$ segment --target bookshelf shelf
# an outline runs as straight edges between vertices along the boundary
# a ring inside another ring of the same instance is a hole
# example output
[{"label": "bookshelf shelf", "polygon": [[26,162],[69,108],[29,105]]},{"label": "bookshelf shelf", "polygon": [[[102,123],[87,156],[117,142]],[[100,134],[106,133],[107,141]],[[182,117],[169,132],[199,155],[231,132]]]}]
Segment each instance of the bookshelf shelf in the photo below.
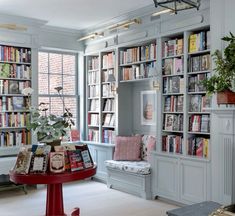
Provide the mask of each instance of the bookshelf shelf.
[{"label": "bookshelf shelf", "polygon": [[208,49],[206,50],[197,51],[193,52],[189,52],[188,55],[198,55],[208,53],[210,53],[210,49]]},{"label": "bookshelf shelf", "polygon": [[211,73],[211,70],[207,70],[205,71],[200,71],[192,72],[188,72],[188,75],[203,74],[206,73]]},{"label": "bookshelf shelf", "polygon": [[184,56],[184,54],[180,54],[178,55],[174,55],[163,57],[162,56],[162,60],[176,58],[180,58]]},{"label": "bookshelf shelf", "polygon": [[125,83],[136,82],[140,82],[149,81],[153,79],[155,77],[151,77],[149,78],[143,78],[128,80],[121,80],[120,83]]},{"label": "bookshelf shelf", "polygon": [[154,62],[157,60],[155,59],[150,59],[148,60],[140,61],[136,62],[132,62],[124,64],[120,64],[120,67],[125,67],[135,65],[143,64],[144,63],[149,63]]},{"label": "bookshelf shelf", "polygon": [[184,76],[184,74],[182,73],[180,74],[174,74],[166,75],[162,75],[162,77],[169,77],[180,76]]},{"label": "bookshelf shelf", "polygon": [[[31,48],[23,47],[19,47],[8,45],[0,45],[0,125],[1,125],[0,129],[3,133],[0,133],[0,146],[5,149],[11,149],[12,145],[18,148],[22,145],[31,144],[31,133],[26,127],[26,121],[29,116],[29,111],[27,107],[30,106],[31,100],[28,100],[28,96],[23,95],[22,92],[24,88],[31,87],[32,72],[31,63]],[[11,155],[11,150],[7,152]],[[13,150],[12,154],[16,154]]]}]

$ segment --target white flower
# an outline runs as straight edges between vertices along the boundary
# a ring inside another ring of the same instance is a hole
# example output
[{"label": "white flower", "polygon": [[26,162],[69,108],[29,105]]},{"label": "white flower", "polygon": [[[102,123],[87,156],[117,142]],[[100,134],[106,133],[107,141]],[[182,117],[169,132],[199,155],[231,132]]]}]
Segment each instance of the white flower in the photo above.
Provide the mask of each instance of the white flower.
[{"label": "white flower", "polygon": [[32,88],[28,87],[26,89],[25,87],[22,91],[22,94],[26,96],[32,95],[32,94],[34,90]]}]

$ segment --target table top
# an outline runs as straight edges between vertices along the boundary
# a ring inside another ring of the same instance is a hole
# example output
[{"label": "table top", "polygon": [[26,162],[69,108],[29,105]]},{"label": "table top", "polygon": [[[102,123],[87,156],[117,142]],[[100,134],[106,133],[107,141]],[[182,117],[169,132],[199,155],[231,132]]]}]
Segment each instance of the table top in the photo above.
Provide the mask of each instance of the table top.
[{"label": "table top", "polygon": [[78,180],[80,180],[91,177],[96,174],[96,170],[97,166],[95,164],[93,167],[77,171],[72,172],[54,173],[35,174],[31,173],[29,174],[18,174],[13,171],[11,171],[9,172],[10,178],[11,181],[18,184],[55,184],[68,182]]}]

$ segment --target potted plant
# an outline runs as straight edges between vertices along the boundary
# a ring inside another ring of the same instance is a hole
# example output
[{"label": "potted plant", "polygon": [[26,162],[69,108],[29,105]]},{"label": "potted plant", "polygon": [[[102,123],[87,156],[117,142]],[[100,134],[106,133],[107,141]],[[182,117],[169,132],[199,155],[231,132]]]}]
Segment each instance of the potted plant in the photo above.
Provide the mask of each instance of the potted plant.
[{"label": "potted plant", "polygon": [[[60,144],[61,139],[65,134],[66,136],[66,131],[72,128],[70,127],[75,124],[72,118],[73,117],[71,112],[70,112],[68,108],[65,108],[65,112],[60,116],[57,116],[53,114],[49,114],[48,111],[48,104],[44,103],[40,103],[38,107],[36,108],[34,107],[30,107],[31,116],[30,117],[27,122],[27,129],[32,129],[37,136],[38,141],[52,145]],[[63,107],[65,107],[64,101],[60,93],[63,88],[61,87],[57,87],[54,89],[56,89],[62,101]],[[24,95],[28,95],[32,94],[32,90],[29,89],[31,88],[26,88],[23,92]]]},{"label": "potted plant", "polygon": [[235,37],[230,31],[230,35],[228,36],[223,37],[222,40],[228,42],[228,44],[225,49],[223,53],[217,49],[213,55],[212,55],[215,62],[215,70],[214,68],[215,73],[210,77],[204,80],[203,81],[202,83],[205,87],[208,94],[212,94],[217,93],[217,103],[220,104],[235,104],[235,70]]}]

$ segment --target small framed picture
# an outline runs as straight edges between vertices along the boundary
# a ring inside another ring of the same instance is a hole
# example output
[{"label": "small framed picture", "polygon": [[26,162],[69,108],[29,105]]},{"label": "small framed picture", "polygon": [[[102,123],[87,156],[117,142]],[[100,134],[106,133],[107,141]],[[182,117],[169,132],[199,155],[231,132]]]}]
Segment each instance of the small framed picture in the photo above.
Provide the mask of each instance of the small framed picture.
[{"label": "small framed picture", "polygon": [[152,90],[148,90],[150,91],[141,91],[141,124],[144,125],[156,125],[156,91]]}]

